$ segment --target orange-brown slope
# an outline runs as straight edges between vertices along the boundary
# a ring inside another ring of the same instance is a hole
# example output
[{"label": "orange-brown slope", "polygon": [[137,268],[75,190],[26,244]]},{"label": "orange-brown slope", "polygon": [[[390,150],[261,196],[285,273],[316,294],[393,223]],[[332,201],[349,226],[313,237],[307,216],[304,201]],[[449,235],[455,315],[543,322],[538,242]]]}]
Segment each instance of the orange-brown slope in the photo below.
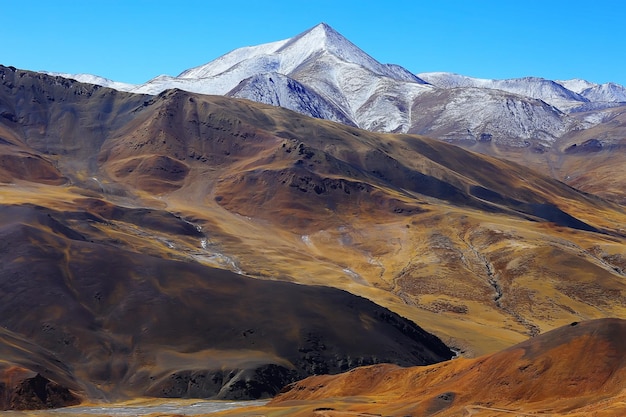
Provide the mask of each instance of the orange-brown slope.
[{"label": "orange-brown slope", "polygon": [[[358,368],[347,373],[334,376],[316,376],[290,385],[266,407],[253,411],[269,415],[323,416],[356,415],[454,416],[465,415],[494,416],[543,414],[556,416],[567,415],[583,416],[592,411],[608,416],[621,416],[626,409],[624,401],[626,385],[626,320],[614,319],[603,319],[572,324],[541,335],[498,353],[475,359],[459,359],[423,368],[401,368],[390,365],[381,365]],[[234,411],[228,415],[239,415]]]}]

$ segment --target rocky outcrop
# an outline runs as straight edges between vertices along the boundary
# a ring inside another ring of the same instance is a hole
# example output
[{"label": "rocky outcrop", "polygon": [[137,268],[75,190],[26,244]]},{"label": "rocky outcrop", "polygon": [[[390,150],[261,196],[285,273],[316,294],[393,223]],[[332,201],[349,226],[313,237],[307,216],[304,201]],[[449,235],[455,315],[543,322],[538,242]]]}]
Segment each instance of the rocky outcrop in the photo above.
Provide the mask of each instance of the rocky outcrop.
[{"label": "rocky outcrop", "polygon": [[31,410],[56,408],[70,406],[80,404],[80,398],[73,393],[67,388],[38,374],[36,376],[18,381],[15,386],[9,386],[4,382],[0,382],[0,410]]}]

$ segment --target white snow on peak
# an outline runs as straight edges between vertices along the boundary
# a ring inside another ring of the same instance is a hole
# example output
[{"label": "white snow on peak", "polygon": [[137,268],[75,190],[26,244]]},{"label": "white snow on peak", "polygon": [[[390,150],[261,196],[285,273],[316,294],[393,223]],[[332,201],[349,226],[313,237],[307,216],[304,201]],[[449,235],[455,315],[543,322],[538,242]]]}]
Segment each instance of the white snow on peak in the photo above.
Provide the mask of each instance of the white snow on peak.
[{"label": "white snow on peak", "polygon": [[408,71],[400,70],[398,66],[385,65],[378,62],[325,23],[322,23],[292,38],[257,46],[240,48],[230,52],[206,64],[187,70],[180,74],[178,78],[192,79],[205,78],[210,79],[220,77],[222,80],[227,73],[234,73],[241,80],[262,72],[276,72],[284,75],[288,75],[309,59],[315,59],[324,53],[331,54],[343,61],[349,63],[356,64],[371,71],[376,74],[404,81],[420,82],[420,80]]},{"label": "white snow on peak", "polygon": [[72,74],[56,72],[42,71],[40,72],[52,76],[57,76],[78,81],[83,83],[92,84],[115,89],[121,91],[132,91],[137,85],[132,84],[114,81],[100,76],[88,74],[80,73],[82,74]]},{"label": "white snow on peak", "polygon": [[439,72],[418,74],[418,77],[437,87],[447,89],[451,88],[468,87],[493,89],[500,90],[532,98],[539,99],[564,111],[579,106],[588,101],[588,99],[568,89],[557,82],[537,77],[526,77],[522,78],[498,80],[474,78],[452,73]]},{"label": "white snow on peak", "polygon": [[234,66],[253,57],[273,54],[289,40],[280,41],[254,46],[250,46],[236,49],[208,63],[182,72],[177,78],[192,79],[214,77],[229,70]]},{"label": "white snow on peak", "polygon": [[574,92],[579,94],[583,91],[589,88],[593,87],[598,85],[582,79],[571,79],[569,80],[556,80],[556,82],[568,89]]},{"label": "white snow on peak", "polygon": [[418,78],[407,71],[399,71],[397,67],[381,64],[325,23],[321,23],[309,30],[289,40],[276,53],[282,55],[281,64],[281,72],[288,73],[296,70],[298,66],[308,59],[322,53],[328,53],[347,63],[355,64],[367,69],[375,74],[404,81],[420,82]]}]

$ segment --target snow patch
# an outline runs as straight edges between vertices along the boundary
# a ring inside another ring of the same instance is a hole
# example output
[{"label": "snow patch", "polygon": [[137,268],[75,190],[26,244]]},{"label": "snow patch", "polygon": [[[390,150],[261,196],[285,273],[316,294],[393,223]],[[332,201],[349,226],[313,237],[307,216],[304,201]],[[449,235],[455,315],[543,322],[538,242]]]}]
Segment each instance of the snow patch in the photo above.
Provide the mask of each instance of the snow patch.
[{"label": "snow patch", "polygon": [[349,268],[344,268],[342,271],[346,274],[357,283],[363,285],[369,285],[366,280],[365,280],[357,273]]}]

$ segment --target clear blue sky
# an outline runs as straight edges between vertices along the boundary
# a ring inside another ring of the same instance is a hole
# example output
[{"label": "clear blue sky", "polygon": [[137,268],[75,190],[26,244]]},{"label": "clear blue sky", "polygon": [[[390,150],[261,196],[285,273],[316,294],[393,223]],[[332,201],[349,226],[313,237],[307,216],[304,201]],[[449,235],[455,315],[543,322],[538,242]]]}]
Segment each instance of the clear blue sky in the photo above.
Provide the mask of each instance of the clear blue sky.
[{"label": "clear blue sky", "polygon": [[505,78],[536,76],[552,79],[583,78],[596,83],[616,82],[626,86],[626,2],[621,0],[488,0],[332,1],[322,0],[261,1],[227,0],[221,1],[149,0],[38,0],[20,1],[0,0],[0,63],[24,69],[96,74],[118,81],[140,83],[160,74],[176,75],[188,68],[208,62],[235,48],[289,38],[321,22],[327,23],[379,61],[401,65],[413,72],[448,71],[481,78]]}]

